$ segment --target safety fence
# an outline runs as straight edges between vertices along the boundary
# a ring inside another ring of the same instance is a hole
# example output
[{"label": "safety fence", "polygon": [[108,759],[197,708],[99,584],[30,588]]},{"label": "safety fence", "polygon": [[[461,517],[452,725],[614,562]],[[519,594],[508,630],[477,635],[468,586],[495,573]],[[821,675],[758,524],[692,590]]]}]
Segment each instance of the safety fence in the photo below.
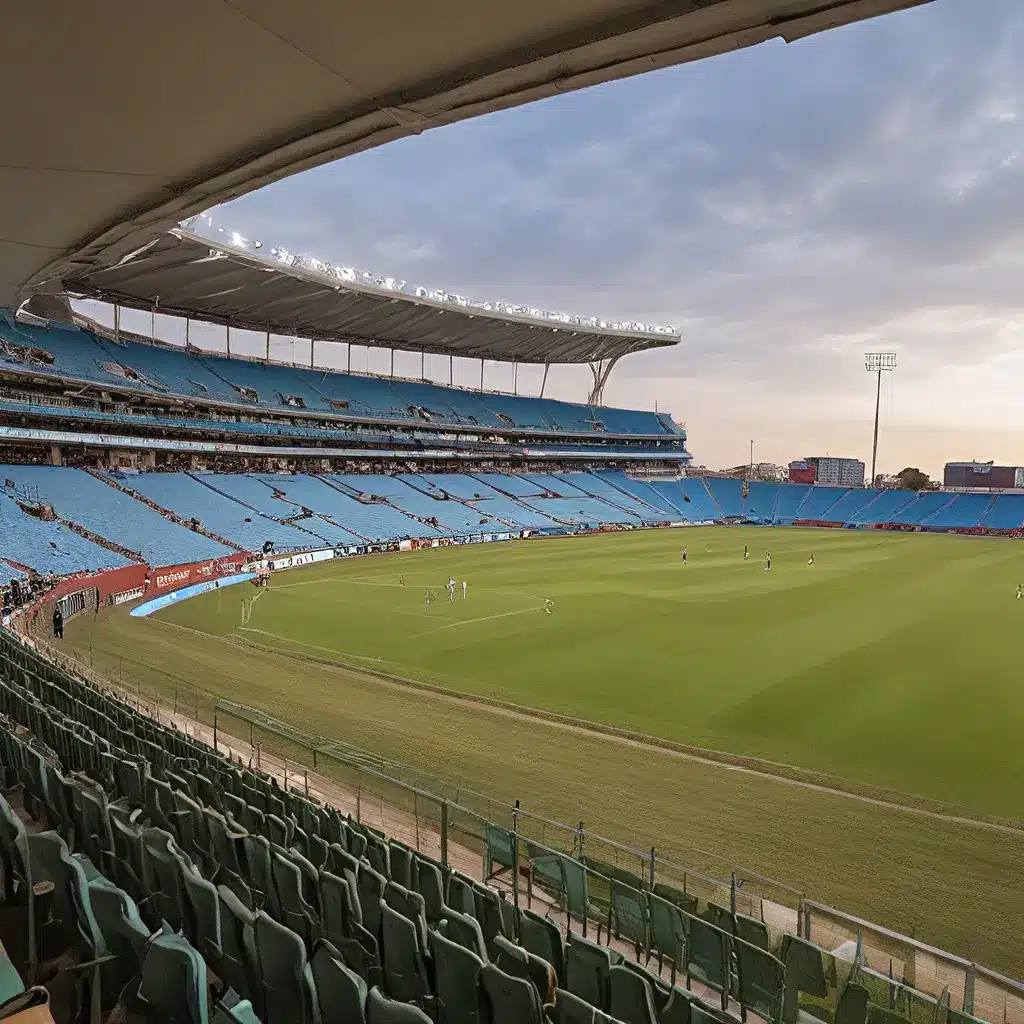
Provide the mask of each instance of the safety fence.
[{"label": "safety fence", "polygon": [[247,730],[254,754],[275,740],[285,740],[295,772],[304,764],[325,772],[349,797],[351,811],[357,819],[448,863],[454,850],[478,859],[478,871],[485,881],[493,872],[491,848],[495,827],[515,838],[517,870],[510,883],[518,903],[521,884],[529,901],[535,877],[529,867],[544,855],[558,855],[580,865],[586,878],[583,918],[606,927],[612,922],[612,890],[616,885],[648,894],[686,895],[706,913],[718,907],[765,924],[771,949],[778,949],[786,933],[810,940],[821,952],[828,991],[833,995],[855,967],[872,1000],[914,1020],[933,1024],[939,1008],[1001,1024],[1024,1024],[1024,984],[956,956],[807,898],[805,893],[777,880],[736,866],[721,878],[665,859],[653,847],[641,850],[588,831],[582,821],[574,827],[530,812],[517,801],[510,805],[463,787],[455,787],[418,770],[352,745],[308,734],[255,708],[222,699],[214,704],[215,721],[244,736]]},{"label": "safety fence", "polygon": [[[732,864],[719,875],[668,860],[653,847],[640,849],[591,832],[582,821],[572,826],[532,812],[518,801],[507,803],[348,743],[310,734],[255,708],[199,691],[183,680],[175,684],[172,704],[166,679],[160,681],[161,696],[154,697],[130,679],[113,680],[37,639],[36,645],[58,665],[102,689],[112,689],[144,713],[186,731],[212,725],[212,742],[223,752],[263,770],[276,770],[290,788],[330,802],[357,820],[471,876],[487,881],[498,877],[516,904],[530,905],[541,892],[546,900],[555,892],[562,910],[581,927],[612,927],[614,894],[625,890],[669,899],[712,923],[718,910],[763,924],[770,950],[777,950],[787,934],[812,942],[821,956],[823,985],[819,1008],[832,1011],[844,983],[853,976],[871,992],[871,1001],[920,1024],[935,1024],[941,1010],[998,1024],[1024,1024],[1024,984],[977,964],[808,898],[804,891]],[[577,871],[578,888],[554,885],[536,866],[557,857],[560,871]]]}]

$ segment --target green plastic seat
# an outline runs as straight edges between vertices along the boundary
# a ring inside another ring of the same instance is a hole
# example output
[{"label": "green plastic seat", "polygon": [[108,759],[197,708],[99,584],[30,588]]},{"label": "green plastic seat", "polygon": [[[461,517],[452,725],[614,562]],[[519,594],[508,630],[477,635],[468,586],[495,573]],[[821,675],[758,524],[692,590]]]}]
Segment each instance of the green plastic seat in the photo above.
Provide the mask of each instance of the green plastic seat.
[{"label": "green plastic seat", "polygon": [[221,955],[217,970],[220,977],[229,987],[242,996],[256,1002],[258,1014],[260,1005],[254,973],[256,969],[255,950],[252,943],[255,914],[245,907],[233,892],[225,886],[218,886],[217,890],[221,936]]},{"label": "green plastic seat", "polygon": [[280,853],[274,853],[272,857],[273,876],[280,912],[279,916],[282,923],[298,935],[308,947],[315,941],[320,938],[320,922],[318,910],[306,902],[303,891],[301,870],[293,859]]},{"label": "green plastic seat", "polygon": [[768,1024],[778,1024],[781,1018],[784,998],[786,973],[783,963],[763,948],[737,939],[734,944],[738,976],[740,1001],[745,1010],[753,1012]]},{"label": "green plastic seat", "polygon": [[474,915],[479,923],[490,955],[494,957],[494,942],[496,937],[504,935],[504,920],[501,908],[502,899],[497,891],[483,884],[475,883],[473,887],[473,894],[475,911]]},{"label": "green plastic seat", "polygon": [[543,1005],[548,1003],[553,999],[557,984],[554,968],[547,962],[501,935],[495,937],[493,946],[495,966],[511,976],[524,978],[533,984]]},{"label": "green plastic seat", "polygon": [[318,1024],[319,1011],[312,972],[308,963],[304,943],[298,935],[263,912],[258,912],[252,926],[252,946],[255,951],[258,970],[254,978],[259,992],[257,1001],[259,1017],[263,1024]]},{"label": "green plastic seat", "polygon": [[416,925],[406,917],[394,910],[381,900],[381,953],[384,975],[384,987],[390,997],[403,1002],[413,1002],[422,1006],[430,993],[423,953]]},{"label": "green plastic seat", "polygon": [[609,970],[622,958],[617,952],[592,942],[582,937],[570,933],[566,945],[566,989],[600,1010],[606,1010],[608,1002]]},{"label": "green plastic seat", "polygon": [[676,903],[657,895],[648,895],[650,919],[650,944],[652,951],[657,953],[660,966],[667,959],[671,966],[671,980],[674,985],[677,972],[682,966],[687,934],[687,923],[682,910]]},{"label": "green plastic seat", "polygon": [[102,970],[104,988],[113,995],[119,993],[129,981],[141,971],[151,933],[141,918],[135,904],[125,892],[101,876],[88,881],[88,894],[93,913],[102,935],[106,953],[114,958],[103,965]]},{"label": "green plastic seat", "polygon": [[480,973],[484,966],[484,961],[470,950],[431,929],[429,939],[433,962],[438,1024],[485,1024],[479,991]]},{"label": "green plastic seat", "polygon": [[571,992],[563,988],[558,988],[555,993],[553,1004],[545,1006],[545,1017],[553,1024],[594,1024],[596,1008]]},{"label": "green plastic seat", "polygon": [[650,944],[650,912],[647,895],[643,892],[613,879],[611,886],[611,902],[610,925],[616,938],[624,938],[633,943],[638,957],[640,949],[647,949]]},{"label": "green plastic seat", "polygon": [[799,1015],[799,997],[802,992],[819,999],[824,999],[828,993],[822,953],[816,946],[804,939],[788,933],[783,940],[780,957],[785,966],[785,984],[782,1017],[786,1024],[795,1024]]},{"label": "green plastic seat", "polygon": [[368,992],[366,1019],[367,1024],[433,1024],[430,1017],[421,1009],[413,1005],[390,999],[376,986]]},{"label": "green plastic seat", "polygon": [[473,881],[460,873],[454,870],[449,873],[447,880],[445,905],[449,908],[458,913],[476,917],[476,901]]},{"label": "green plastic seat", "polygon": [[730,989],[731,977],[730,949],[731,943],[731,935],[698,917],[689,918],[689,938],[686,951],[686,964],[688,980],[694,978],[726,997]]},{"label": "green plastic seat", "polygon": [[840,993],[836,1008],[834,1024],[866,1024],[868,1016],[869,992],[864,986],[851,982],[845,985]]},{"label": "green plastic seat", "polygon": [[489,1010],[490,1024],[543,1024],[543,1007],[535,986],[528,980],[508,975],[493,964],[486,964],[480,972],[480,985]]},{"label": "green plastic seat", "polygon": [[357,888],[363,926],[375,937],[380,937],[381,921],[381,914],[380,909],[388,879],[365,863],[360,863],[357,878]]},{"label": "green plastic seat", "polygon": [[414,875],[412,888],[419,892],[424,900],[425,914],[429,925],[435,926],[440,922],[445,908],[443,876],[439,865],[435,861],[417,854],[414,858]]},{"label": "green plastic seat", "polygon": [[160,933],[151,941],[142,969],[142,977],[138,993],[140,1001],[155,1014],[156,1019],[181,1024],[207,1024],[208,1016],[207,967],[202,957],[183,936],[170,933]]},{"label": "green plastic seat", "polygon": [[488,822],[485,829],[484,844],[484,879],[488,880],[504,872],[513,869],[515,862],[515,845],[517,840],[515,833],[501,826]]},{"label": "green plastic seat", "polygon": [[365,980],[345,964],[344,955],[327,941],[319,941],[309,960],[317,996],[321,1020],[326,1024],[335,1021],[346,1024],[365,1024],[365,1007],[368,989]]},{"label": "green plastic seat", "polygon": [[439,924],[438,929],[445,937],[469,950],[485,962],[490,959],[480,926],[476,919],[468,915],[457,913],[451,910],[445,910],[442,920]]},{"label": "green plastic seat", "polygon": [[411,890],[413,875],[413,852],[408,846],[391,838],[388,844],[390,872],[390,879],[397,884]]},{"label": "green plastic seat", "polygon": [[610,967],[608,978],[609,1001],[607,1008],[609,1015],[625,1024],[658,1024],[658,1017],[651,987],[646,980],[637,973],[624,966],[618,965]]},{"label": "green plastic seat", "polygon": [[353,936],[353,925],[361,922],[361,910],[356,897],[354,881],[350,883],[348,879],[339,877],[327,871],[322,871],[320,877],[321,898],[323,909],[322,929],[324,938],[333,944]]},{"label": "green plastic seat", "polygon": [[220,905],[216,887],[193,868],[182,872],[182,878],[186,907],[184,931],[193,947],[210,963],[216,967],[222,956],[221,945]]},{"label": "green plastic seat", "polygon": [[520,944],[528,951],[549,963],[555,971],[559,986],[563,985],[565,980],[564,957],[564,949],[560,929],[555,922],[528,909],[520,907],[518,914]]}]

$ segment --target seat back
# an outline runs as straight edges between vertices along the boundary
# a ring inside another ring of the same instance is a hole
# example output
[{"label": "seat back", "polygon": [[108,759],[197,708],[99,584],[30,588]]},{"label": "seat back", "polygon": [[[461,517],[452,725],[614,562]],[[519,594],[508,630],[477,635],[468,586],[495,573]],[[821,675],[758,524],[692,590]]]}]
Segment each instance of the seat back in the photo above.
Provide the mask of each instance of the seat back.
[{"label": "seat back", "polygon": [[559,987],[565,982],[564,949],[560,929],[555,922],[532,911],[525,908],[519,908],[519,942],[525,949],[549,963],[555,971]]},{"label": "seat back", "polygon": [[542,1024],[543,1014],[541,1002],[536,989],[530,981],[508,975],[493,964],[486,964],[482,970],[480,976],[482,989],[490,1011],[489,1017],[492,1024]]},{"label": "seat back", "polygon": [[314,1007],[314,992],[311,971],[308,966],[305,947],[299,936],[261,911],[256,914],[252,929],[259,972],[256,980],[261,994],[262,1011],[259,1015],[263,1024],[315,1024],[317,1013]]},{"label": "seat back", "polygon": [[480,998],[479,981],[484,962],[474,953],[432,929],[428,937],[433,958],[438,1024],[483,1024],[483,1010]]},{"label": "seat back", "polygon": [[429,992],[425,966],[416,925],[406,917],[394,910],[381,900],[381,950],[386,990],[392,997],[401,1001],[421,1004]]},{"label": "seat back", "polygon": [[202,957],[181,934],[161,933],[151,941],[142,969],[142,978],[139,990],[139,998],[156,1012],[159,1019],[182,1024],[208,1024],[207,998],[207,967]]},{"label": "seat back", "polygon": [[367,1024],[433,1024],[429,1016],[422,1010],[415,1006],[390,999],[382,993],[379,988],[375,986],[368,992],[366,1018]]},{"label": "seat back", "polygon": [[614,1018],[626,1024],[657,1024],[657,1014],[651,988],[647,981],[629,968],[617,965],[609,969],[609,994],[608,1013]]},{"label": "seat back", "polygon": [[566,946],[566,987],[573,993],[599,1010],[606,1010],[608,1003],[609,970],[619,958],[617,953],[572,933],[568,938]]},{"label": "seat back", "polygon": [[367,993],[367,982],[345,964],[343,954],[328,941],[319,941],[316,946],[310,961],[322,1022],[342,1021],[346,1024],[365,1024],[365,1008]]}]

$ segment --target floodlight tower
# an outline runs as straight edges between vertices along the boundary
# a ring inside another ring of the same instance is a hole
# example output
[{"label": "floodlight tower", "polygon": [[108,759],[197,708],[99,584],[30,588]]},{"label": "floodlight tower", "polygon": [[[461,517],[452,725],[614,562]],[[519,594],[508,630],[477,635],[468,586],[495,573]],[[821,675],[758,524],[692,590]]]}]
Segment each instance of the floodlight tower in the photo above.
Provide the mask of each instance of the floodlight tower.
[{"label": "floodlight tower", "polygon": [[876,473],[881,382],[883,372],[890,372],[896,369],[897,363],[896,352],[872,352],[865,354],[865,369],[869,372],[877,374],[876,404],[874,420],[874,430],[870,482],[869,486],[874,486]]}]

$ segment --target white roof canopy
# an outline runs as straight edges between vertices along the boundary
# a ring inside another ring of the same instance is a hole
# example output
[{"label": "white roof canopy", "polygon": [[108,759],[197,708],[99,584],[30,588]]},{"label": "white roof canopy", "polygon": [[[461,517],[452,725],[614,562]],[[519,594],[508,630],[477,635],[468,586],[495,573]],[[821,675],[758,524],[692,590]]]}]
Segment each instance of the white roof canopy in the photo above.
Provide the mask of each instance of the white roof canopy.
[{"label": "white roof canopy", "polygon": [[779,37],[789,40],[926,1],[922,0],[522,0],[512,3],[446,0],[417,4],[389,0],[360,4],[322,0],[178,0],[166,4],[113,0],[84,5],[64,0],[9,0],[3,5],[4,57],[0,66],[0,266],[0,306],[15,306],[35,291],[60,292],[64,280],[114,263],[194,214],[296,172],[436,126],[616,78],[701,58]]}]

